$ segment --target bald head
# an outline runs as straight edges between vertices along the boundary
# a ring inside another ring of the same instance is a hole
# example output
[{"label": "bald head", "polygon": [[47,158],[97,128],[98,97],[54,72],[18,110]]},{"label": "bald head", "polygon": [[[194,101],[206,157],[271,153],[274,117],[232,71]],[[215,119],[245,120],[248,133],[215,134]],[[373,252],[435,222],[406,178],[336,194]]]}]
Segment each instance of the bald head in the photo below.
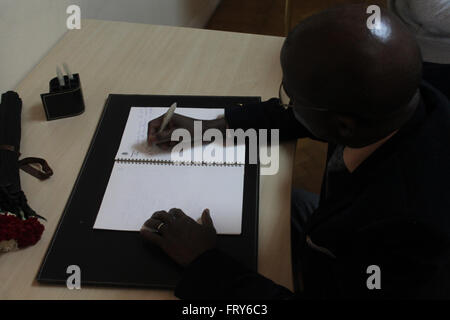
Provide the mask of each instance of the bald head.
[{"label": "bald head", "polygon": [[421,77],[421,57],[419,48],[414,38],[400,20],[385,10],[381,10],[381,22],[376,29],[368,29],[367,24],[367,5],[347,5],[334,8],[308,18],[295,27],[284,43],[281,54],[281,61],[283,72],[283,86],[294,104],[295,115],[314,133],[327,140],[357,147],[367,145],[383,138],[402,126],[411,116],[418,101],[413,101],[418,89]]}]

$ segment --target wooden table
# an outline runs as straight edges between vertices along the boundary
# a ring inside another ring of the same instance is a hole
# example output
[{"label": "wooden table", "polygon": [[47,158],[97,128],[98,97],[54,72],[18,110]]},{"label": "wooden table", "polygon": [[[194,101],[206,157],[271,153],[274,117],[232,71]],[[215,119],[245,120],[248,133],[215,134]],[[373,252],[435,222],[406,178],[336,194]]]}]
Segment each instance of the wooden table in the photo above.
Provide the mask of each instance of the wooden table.
[{"label": "wooden table", "polygon": [[[105,100],[110,93],[123,94],[235,95],[260,96],[264,99],[276,96],[282,75],[279,60],[279,52],[284,38],[184,28],[92,20],[84,20],[81,30],[69,31],[16,88],[23,101],[22,156],[36,156],[45,158],[54,170],[54,177],[43,182],[21,172],[22,186],[32,208],[48,219],[42,239],[33,247],[0,255],[0,299],[174,299],[173,292],[168,290],[84,287],[80,290],[69,290],[64,287],[38,284],[35,278],[79,171],[100,116]],[[258,269],[260,273],[280,284],[292,288],[290,248],[290,194],[293,160],[295,149],[294,143],[280,145],[280,170],[275,176],[261,176],[260,195],[259,249]],[[48,91],[48,80],[55,76],[55,66],[67,62],[75,73],[80,73],[86,106],[86,112],[78,117],[46,122],[39,94]]]}]

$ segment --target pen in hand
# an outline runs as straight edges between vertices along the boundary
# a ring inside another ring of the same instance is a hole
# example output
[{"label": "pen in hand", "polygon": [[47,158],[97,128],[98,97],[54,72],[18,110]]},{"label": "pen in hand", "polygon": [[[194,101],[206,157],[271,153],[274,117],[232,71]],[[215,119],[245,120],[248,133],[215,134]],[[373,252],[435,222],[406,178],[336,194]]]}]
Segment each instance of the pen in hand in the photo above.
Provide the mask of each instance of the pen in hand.
[{"label": "pen in hand", "polygon": [[163,118],[162,123],[158,132],[159,133],[160,133],[166,128],[170,121],[173,116],[174,113],[177,106],[177,102],[173,103],[169,109],[165,114]]}]

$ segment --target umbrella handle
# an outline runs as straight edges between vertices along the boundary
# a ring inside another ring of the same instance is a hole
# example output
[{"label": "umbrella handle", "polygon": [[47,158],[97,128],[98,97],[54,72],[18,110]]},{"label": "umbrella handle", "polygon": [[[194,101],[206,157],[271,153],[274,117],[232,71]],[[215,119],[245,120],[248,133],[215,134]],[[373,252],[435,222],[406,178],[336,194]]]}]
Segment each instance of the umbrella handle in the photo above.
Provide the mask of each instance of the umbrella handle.
[{"label": "umbrella handle", "polygon": [[[49,178],[49,177],[53,175],[53,171],[45,160],[41,158],[32,157],[28,157],[18,161],[20,169],[41,180],[45,180]],[[18,153],[18,157],[20,154],[13,145],[0,145],[0,150],[6,150]],[[40,169],[36,168],[37,165]]]},{"label": "umbrella handle", "polygon": [[[20,169],[41,180],[45,180],[49,178],[49,177],[53,175],[53,171],[48,164],[44,159],[32,157],[30,157],[19,160],[19,165]],[[36,168],[36,165],[40,167],[41,169]]]}]

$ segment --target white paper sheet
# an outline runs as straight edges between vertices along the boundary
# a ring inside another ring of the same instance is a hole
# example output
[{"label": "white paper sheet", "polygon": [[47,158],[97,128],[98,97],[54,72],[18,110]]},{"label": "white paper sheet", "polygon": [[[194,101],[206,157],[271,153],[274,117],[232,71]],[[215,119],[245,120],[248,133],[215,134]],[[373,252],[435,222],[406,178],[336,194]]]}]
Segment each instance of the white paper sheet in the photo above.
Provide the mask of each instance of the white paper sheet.
[{"label": "white paper sheet", "polygon": [[[122,137],[120,146],[115,159],[123,159],[145,161],[163,161],[172,162],[171,151],[164,151],[155,146],[150,147],[147,143],[147,138],[148,122],[164,114],[169,108],[156,108],[132,107],[130,111],[127,123]],[[214,141],[197,147],[190,148],[191,158],[190,163],[196,162],[236,164],[245,164],[245,144],[241,144],[225,146],[221,141]],[[175,113],[201,120],[212,120],[224,114],[224,109],[194,108],[177,108]],[[213,157],[208,157],[209,153],[203,151],[207,150],[211,150],[214,148],[223,155],[219,161],[210,159]],[[194,154],[199,154],[206,155],[199,161],[194,158]],[[228,156],[230,152],[235,156]]]},{"label": "white paper sheet", "polygon": [[219,234],[241,234],[244,173],[244,166],[199,166],[143,164],[136,164],[116,162],[113,169],[102,203],[94,225],[94,229],[122,230],[127,231],[138,231],[146,220],[156,211],[174,208],[180,208],[188,215],[197,221],[205,208],[209,209],[216,229]]}]

